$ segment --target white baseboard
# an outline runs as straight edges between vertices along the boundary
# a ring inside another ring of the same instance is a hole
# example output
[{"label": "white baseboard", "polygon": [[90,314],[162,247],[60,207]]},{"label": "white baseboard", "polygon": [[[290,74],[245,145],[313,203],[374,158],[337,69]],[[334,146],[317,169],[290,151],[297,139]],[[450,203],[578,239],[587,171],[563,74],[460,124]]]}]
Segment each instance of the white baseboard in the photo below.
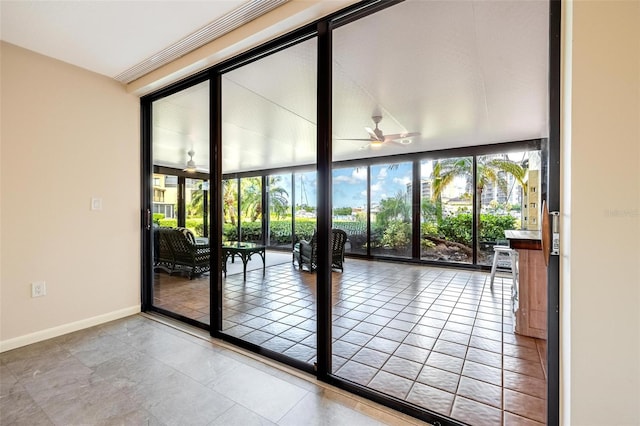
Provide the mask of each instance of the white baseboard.
[{"label": "white baseboard", "polygon": [[105,323],[111,321],[133,315],[141,312],[141,305],[136,305],[130,307],[89,318],[39,331],[7,340],[0,341],[0,353],[17,348],[66,334]]}]

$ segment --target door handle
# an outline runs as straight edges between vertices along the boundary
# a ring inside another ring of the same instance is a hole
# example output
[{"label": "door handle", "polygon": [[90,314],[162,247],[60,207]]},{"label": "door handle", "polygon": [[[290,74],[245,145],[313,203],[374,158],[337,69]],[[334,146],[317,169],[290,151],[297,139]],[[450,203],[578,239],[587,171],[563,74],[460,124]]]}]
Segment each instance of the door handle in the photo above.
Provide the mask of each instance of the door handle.
[{"label": "door handle", "polygon": [[146,230],[150,230],[151,228],[152,215],[150,209],[146,209],[146,212],[144,222],[144,226]]},{"label": "door handle", "polygon": [[551,246],[551,250],[550,254],[558,256],[559,254],[560,244],[559,221],[560,215],[558,211],[550,212],[552,222],[551,225],[552,237]]}]

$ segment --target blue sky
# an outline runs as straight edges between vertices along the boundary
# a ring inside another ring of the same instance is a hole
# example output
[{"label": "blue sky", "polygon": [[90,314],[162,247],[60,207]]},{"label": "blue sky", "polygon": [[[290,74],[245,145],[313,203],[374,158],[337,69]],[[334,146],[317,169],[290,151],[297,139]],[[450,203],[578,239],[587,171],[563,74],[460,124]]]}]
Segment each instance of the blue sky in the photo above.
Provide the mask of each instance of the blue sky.
[{"label": "blue sky", "polygon": [[[366,207],[367,167],[359,168],[338,168],[333,170],[333,207]],[[371,166],[371,200],[374,205],[379,203],[381,199],[393,197],[399,192],[406,194],[407,189],[406,184],[411,182],[412,170],[412,163],[405,162],[391,166],[387,164]],[[317,179],[315,171],[295,174],[295,205],[306,204],[312,206],[317,206]],[[463,176],[455,180],[450,186],[451,196],[458,196],[466,190],[466,180]],[[288,198],[291,203],[291,174],[283,174],[281,178],[279,185],[285,188],[288,194]],[[420,172],[423,178],[429,177],[432,172],[432,160],[423,160]],[[522,161],[524,153],[509,154],[509,158],[518,162]]]},{"label": "blue sky", "polygon": [[[345,168],[333,170],[333,207],[366,207],[367,170],[365,166],[360,168]],[[400,163],[397,167],[391,168],[387,165],[371,166],[371,195],[372,203],[377,204],[381,199],[395,196],[399,192],[406,193],[406,185],[411,181],[411,163]],[[311,206],[317,206],[317,180],[315,172],[309,172],[295,175],[296,196],[295,204],[307,204]],[[289,187],[288,179],[282,179],[283,187]]]}]

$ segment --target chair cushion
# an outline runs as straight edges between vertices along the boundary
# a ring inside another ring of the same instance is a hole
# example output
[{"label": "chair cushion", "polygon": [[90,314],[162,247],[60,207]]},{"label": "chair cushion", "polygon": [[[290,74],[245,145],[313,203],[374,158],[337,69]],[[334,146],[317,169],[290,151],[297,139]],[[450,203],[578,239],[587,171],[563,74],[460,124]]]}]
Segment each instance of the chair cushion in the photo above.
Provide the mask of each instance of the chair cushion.
[{"label": "chair cushion", "polygon": [[190,243],[195,245],[196,244],[196,240],[194,235],[190,229],[182,227],[177,227],[176,229],[182,232],[185,236],[185,237]]}]

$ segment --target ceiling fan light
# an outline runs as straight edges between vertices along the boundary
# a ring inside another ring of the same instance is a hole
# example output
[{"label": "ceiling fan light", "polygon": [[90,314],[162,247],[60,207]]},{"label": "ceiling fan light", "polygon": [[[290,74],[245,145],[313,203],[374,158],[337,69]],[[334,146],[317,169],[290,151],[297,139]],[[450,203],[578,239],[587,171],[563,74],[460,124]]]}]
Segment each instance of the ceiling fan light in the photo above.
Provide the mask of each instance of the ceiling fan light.
[{"label": "ceiling fan light", "polygon": [[195,152],[193,150],[189,150],[187,154],[189,155],[190,159],[187,161],[186,166],[183,170],[184,171],[192,173],[197,171],[196,165],[194,160],[193,159],[194,154],[195,156]]},{"label": "ceiling fan light", "polygon": [[382,146],[383,145],[383,141],[377,140],[372,140],[370,143],[371,147],[374,148],[378,148]]}]

